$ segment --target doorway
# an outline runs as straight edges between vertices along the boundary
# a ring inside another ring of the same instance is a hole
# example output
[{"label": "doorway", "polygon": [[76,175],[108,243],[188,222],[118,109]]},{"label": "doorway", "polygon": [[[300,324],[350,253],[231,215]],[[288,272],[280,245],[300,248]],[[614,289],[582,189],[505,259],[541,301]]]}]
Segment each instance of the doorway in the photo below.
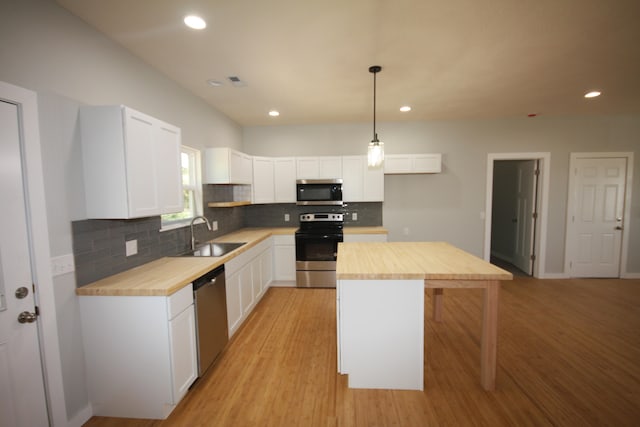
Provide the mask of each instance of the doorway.
[{"label": "doorway", "polygon": [[565,269],[571,277],[621,278],[622,265],[626,265],[626,246],[622,243],[628,240],[628,219],[630,215],[629,201],[631,193],[631,179],[633,163],[633,153],[572,153],[570,160],[569,190],[567,208],[567,230],[565,246]]},{"label": "doorway", "polygon": [[[495,259],[505,259],[508,265],[513,265],[524,274],[540,278],[544,274],[549,177],[550,152],[542,153],[489,153],[488,158],[487,169],[484,260],[491,261],[492,252]],[[494,206],[494,191],[497,199]]]},{"label": "doorway", "polygon": [[537,177],[539,172],[537,159],[528,160],[498,160],[494,162],[492,210],[491,249],[491,262],[511,271],[515,275],[532,276],[535,261],[535,232],[537,217]]}]

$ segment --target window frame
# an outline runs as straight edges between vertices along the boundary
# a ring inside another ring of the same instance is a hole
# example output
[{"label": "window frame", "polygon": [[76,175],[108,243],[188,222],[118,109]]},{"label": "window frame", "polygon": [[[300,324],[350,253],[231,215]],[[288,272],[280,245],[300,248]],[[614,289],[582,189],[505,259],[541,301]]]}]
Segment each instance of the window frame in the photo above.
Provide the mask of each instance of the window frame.
[{"label": "window frame", "polygon": [[167,215],[161,215],[161,231],[164,231],[189,226],[193,218],[203,214],[202,178],[201,169],[201,154],[200,150],[185,145],[181,145],[180,153],[181,155],[181,166],[182,164],[182,155],[185,154],[189,157],[189,173],[191,185],[185,185],[183,182],[183,191],[188,191],[192,192],[194,210],[190,217],[173,220],[166,219]]}]

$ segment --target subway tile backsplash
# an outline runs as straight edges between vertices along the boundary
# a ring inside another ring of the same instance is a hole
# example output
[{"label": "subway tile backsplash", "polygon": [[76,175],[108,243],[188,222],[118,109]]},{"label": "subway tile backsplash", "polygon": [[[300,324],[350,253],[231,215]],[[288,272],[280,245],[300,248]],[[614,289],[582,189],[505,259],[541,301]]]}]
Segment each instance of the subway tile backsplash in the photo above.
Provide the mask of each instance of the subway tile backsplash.
[{"label": "subway tile backsplash", "polygon": [[[288,204],[274,204],[252,205],[244,207],[244,227],[299,227],[299,215],[305,213],[331,212],[332,213],[344,213],[345,226],[382,226],[382,202],[371,202],[369,203],[348,203],[346,207],[330,206],[298,206],[294,203]],[[352,220],[352,213],[357,212],[357,221]],[[289,214],[290,221],[285,221],[285,214]]]},{"label": "subway tile backsplash", "polygon": [[[103,278],[135,267],[162,257],[178,255],[190,249],[190,227],[184,227],[160,232],[161,222],[160,216],[146,218],[127,220],[82,220],[72,222],[73,248],[75,261],[77,286],[82,286]],[[218,221],[218,231],[209,232],[204,224],[196,224],[194,228],[197,242],[203,242],[245,227],[299,227],[299,214],[313,212],[341,212],[345,214],[345,226],[382,226],[382,203],[348,203],[346,207],[299,206],[293,204],[275,204],[253,205],[230,208],[209,208],[205,201],[204,214],[211,222]],[[234,190],[232,186],[218,185],[204,185],[204,200],[227,201],[234,200]],[[127,257],[125,251],[125,241],[137,240],[138,254]],[[352,216],[357,211],[357,221],[353,221]],[[290,221],[285,221],[285,214],[289,214]]]}]

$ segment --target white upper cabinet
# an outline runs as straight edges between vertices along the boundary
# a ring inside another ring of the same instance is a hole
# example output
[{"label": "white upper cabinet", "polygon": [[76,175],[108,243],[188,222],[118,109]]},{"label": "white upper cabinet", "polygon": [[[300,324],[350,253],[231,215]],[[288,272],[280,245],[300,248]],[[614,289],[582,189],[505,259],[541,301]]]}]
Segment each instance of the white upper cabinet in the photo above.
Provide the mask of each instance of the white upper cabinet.
[{"label": "white upper cabinet", "polygon": [[296,199],[296,167],[295,158],[285,158],[253,157],[253,186],[252,184],[253,195],[252,203],[256,204],[277,203],[295,203]]},{"label": "white upper cabinet", "polygon": [[156,150],[158,157],[157,166],[158,164],[157,185],[160,190],[158,193],[161,214],[180,212],[184,209],[184,199],[182,181],[181,150],[181,139],[180,130],[164,123],[159,123],[157,131]]},{"label": "white upper cabinet", "polygon": [[385,155],[384,164],[384,174],[410,174],[433,173],[441,173],[441,154],[411,154]]},{"label": "white upper cabinet", "polygon": [[336,156],[326,156],[322,157],[300,157],[296,158],[297,179],[337,179],[342,178],[342,157]]},{"label": "white upper cabinet", "polygon": [[253,184],[252,188],[253,192],[253,198],[252,202],[256,204],[273,203],[275,198],[274,181],[274,161],[272,158],[262,157],[253,157]]},{"label": "white upper cabinet", "polygon": [[291,157],[286,158],[274,158],[274,187],[275,203],[296,203],[296,163],[295,158]]},{"label": "white upper cabinet", "polygon": [[205,174],[203,182],[206,184],[252,184],[252,176],[253,166],[252,157],[227,147],[218,147],[216,148],[209,148],[205,150]]},{"label": "white upper cabinet", "polygon": [[124,106],[82,107],[80,118],[87,218],[120,219],[145,217],[182,211],[183,207],[180,156],[181,133],[179,128]]},{"label": "white upper cabinet", "polygon": [[369,168],[367,162],[367,156],[343,156],[342,160],[343,194],[343,200],[346,202],[378,202],[384,200],[384,174],[382,168]]}]

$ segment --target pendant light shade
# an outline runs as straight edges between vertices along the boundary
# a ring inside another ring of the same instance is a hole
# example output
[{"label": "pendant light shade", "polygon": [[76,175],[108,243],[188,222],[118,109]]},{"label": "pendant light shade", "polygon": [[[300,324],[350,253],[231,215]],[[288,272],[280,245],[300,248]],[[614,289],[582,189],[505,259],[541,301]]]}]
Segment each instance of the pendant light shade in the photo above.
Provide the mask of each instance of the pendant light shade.
[{"label": "pendant light shade", "polygon": [[378,136],[376,132],[376,74],[383,69],[379,66],[369,66],[369,72],[373,73],[374,78],[373,93],[373,139],[368,145],[368,166],[374,168],[382,166],[384,159],[384,144],[378,140]]}]

